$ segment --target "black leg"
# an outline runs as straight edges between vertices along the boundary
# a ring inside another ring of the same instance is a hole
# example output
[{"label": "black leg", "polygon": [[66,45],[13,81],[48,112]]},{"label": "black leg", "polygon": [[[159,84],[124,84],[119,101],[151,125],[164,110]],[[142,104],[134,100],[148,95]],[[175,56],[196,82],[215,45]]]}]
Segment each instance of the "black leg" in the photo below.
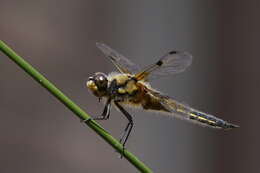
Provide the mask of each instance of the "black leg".
[{"label": "black leg", "polygon": [[[92,118],[95,120],[105,120],[109,119],[111,106],[111,99],[109,98],[106,103],[105,107],[102,114],[99,116]],[[81,122],[85,122],[89,120],[81,120]]]},{"label": "black leg", "polygon": [[122,147],[125,148],[125,145],[128,139],[131,132],[133,126],[133,122],[132,117],[118,102],[115,102],[115,104],[119,110],[123,113],[128,120],[129,121],[123,133],[123,134],[120,139],[120,143],[124,146]]},{"label": "black leg", "polygon": [[95,120],[105,120],[109,119],[111,106],[111,99],[108,99],[106,103],[105,107],[102,114],[99,116],[92,118]]}]

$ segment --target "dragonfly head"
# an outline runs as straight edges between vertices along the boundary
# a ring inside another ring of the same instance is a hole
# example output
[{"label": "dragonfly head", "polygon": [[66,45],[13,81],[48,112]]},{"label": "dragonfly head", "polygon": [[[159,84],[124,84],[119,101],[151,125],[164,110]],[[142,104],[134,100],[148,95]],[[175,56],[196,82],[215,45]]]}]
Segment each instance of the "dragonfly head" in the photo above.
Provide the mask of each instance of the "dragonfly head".
[{"label": "dragonfly head", "polygon": [[108,82],[107,76],[104,73],[98,72],[93,75],[94,76],[89,77],[87,82],[86,83],[87,88],[96,96],[100,98],[106,95],[107,94]]}]

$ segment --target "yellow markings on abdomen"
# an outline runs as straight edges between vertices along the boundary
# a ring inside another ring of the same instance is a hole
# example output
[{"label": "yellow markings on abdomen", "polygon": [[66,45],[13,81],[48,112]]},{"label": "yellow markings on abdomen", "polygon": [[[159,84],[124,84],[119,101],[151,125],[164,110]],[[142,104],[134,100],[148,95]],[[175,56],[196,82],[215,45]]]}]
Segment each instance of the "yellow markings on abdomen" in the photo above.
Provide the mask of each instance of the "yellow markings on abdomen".
[{"label": "yellow markings on abdomen", "polygon": [[190,119],[192,119],[197,120],[203,123],[206,123],[210,125],[216,125],[216,123],[213,119],[213,117],[208,116],[199,112],[190,112],[189,115],[190,115]]}]

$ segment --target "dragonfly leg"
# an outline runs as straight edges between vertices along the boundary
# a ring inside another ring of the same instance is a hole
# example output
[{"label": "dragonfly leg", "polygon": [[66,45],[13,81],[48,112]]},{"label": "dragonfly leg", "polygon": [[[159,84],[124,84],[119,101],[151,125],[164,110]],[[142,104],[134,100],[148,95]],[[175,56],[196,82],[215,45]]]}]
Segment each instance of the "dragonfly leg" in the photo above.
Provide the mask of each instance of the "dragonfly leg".
[{"label": "dragonfly leg", "polygon": [[109,119],[111,107],[111,99],[108,99],[106,103],[105,107],[102,114],[99,116],[94,117],[93,119],[96,120],[105,120]]},{"label": "dragonfly leg", "polygon": [[131,115],[117,102],[115,102],[115,104],[119,110],[123,113],[128,120],[129,121],[119,141],[120,141],[120,142],[123,146],[123,151],[124,153],[125,145],[126,143],[132,130],[134,123],[133,125],[133,120]]},{"label": "dragonfly leg", "polygon": [[[102,114],[91,119],[96,120],[105,120],[109,119],[111,107],[111,99],[108,99],[105,105],[105,107]],[[89,119],[85,120],[81,120],[81,122],[85,122],[89,120]]]}]

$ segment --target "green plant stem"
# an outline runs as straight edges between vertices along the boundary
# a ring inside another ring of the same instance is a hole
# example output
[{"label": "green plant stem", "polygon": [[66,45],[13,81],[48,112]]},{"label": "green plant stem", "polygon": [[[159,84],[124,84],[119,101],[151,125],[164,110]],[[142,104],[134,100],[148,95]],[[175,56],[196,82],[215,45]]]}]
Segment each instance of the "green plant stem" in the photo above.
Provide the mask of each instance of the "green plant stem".
[{"label": "green plant stem", "polygon": [[[57,88],[42,75],[33,67],[17,54],[9,47],[2,41],[0,39],[0,50],[13,61],[19,66],[28,74],[32,77],[45,88],[68,108],[77,116],[82,120],[88,120],[84,122],[115,149],[120,153],[123,153],[123,148],[121,144],[106,131],[98,124],[93,120],[92,120],[90,116],[71,100],[66,96]],[[126,150],[124,150],[124,152],[123,156],[139,170],[144,173],[151,173],[152,171],[143,163],[135,156],[133,154]]]}]

